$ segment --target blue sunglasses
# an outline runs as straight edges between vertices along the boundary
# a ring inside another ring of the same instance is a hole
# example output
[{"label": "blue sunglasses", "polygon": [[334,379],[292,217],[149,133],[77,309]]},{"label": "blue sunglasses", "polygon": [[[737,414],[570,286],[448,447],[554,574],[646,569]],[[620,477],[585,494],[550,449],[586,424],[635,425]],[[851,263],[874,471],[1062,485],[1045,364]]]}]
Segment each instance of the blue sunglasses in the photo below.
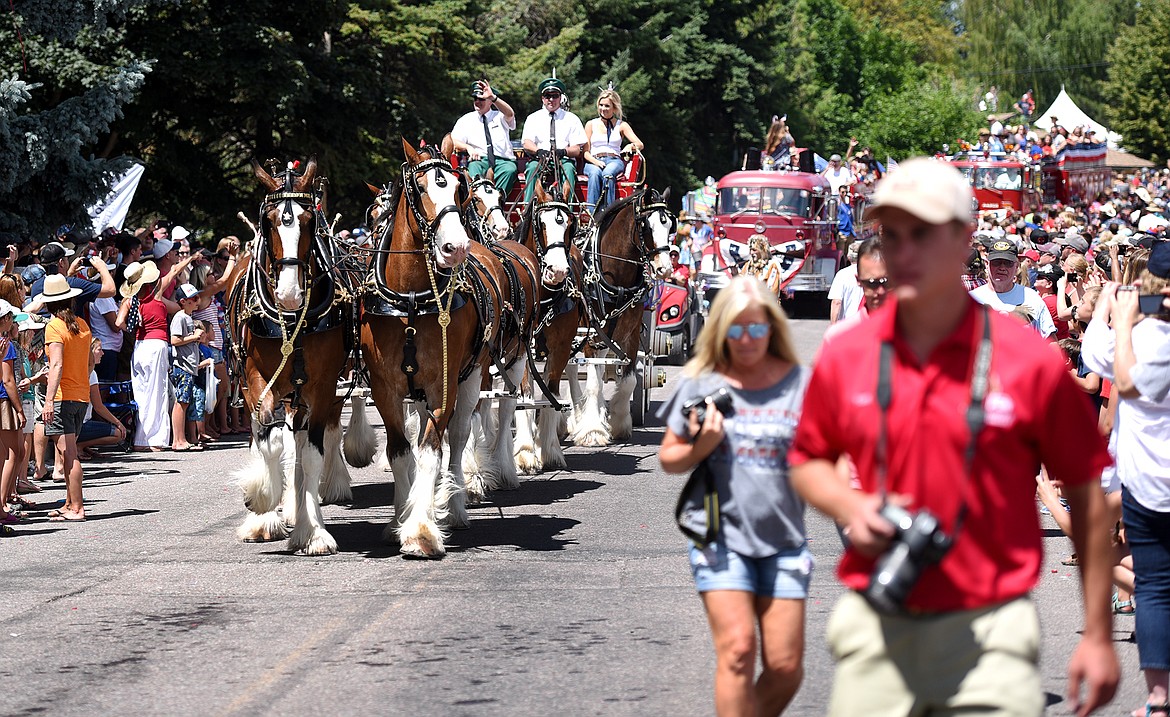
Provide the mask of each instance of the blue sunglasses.
[{"label": "blue sunglasses", "polygon": [[763,339],[768,335],[770,328],[769,323],[752,323],[745,325],[733,324],[727,328],[727,337],[732,340],[739,340],[744,336],[745,330],[750,338],[755,339]]}]

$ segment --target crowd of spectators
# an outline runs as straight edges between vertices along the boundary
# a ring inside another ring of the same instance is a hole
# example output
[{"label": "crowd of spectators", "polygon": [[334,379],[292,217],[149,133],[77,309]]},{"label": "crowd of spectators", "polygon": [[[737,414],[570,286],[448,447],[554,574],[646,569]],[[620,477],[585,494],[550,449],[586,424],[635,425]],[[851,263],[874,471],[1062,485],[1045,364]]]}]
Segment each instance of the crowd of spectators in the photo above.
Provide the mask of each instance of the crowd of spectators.
[{"label": "crowd of spectators", "polygon": [[[240,240],[230,236],[203,247],[187,229],[159,220],[149,229],[107,230],[96,236],[68,230],[46,242],[10,235],[0,237],[0,248],[8,249],[0,278],[0,454],[4,459],[0,496],[0,524],[6,534],[41,510],[53,521],[82,521],[86,518],[82,494],[83,465],[105,453],[203,450],[205,443],[251,430],[247,418],[238,407],[239,383],[227,361],[224,291],[240,250]],[[64,485],[66,500],[51,511],[27,496]]]}]

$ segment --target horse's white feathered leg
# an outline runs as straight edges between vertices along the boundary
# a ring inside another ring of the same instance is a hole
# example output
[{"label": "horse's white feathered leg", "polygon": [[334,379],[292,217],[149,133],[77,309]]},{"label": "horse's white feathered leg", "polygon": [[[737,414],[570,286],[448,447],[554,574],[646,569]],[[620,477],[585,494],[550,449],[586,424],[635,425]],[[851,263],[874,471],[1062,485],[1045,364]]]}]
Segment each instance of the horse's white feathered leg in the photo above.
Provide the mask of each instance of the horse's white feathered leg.
[{"label": "horse's white feathered leg", "polygon": [[628,440],[632,434],[631,400],[636,384],[636,374],[632,372],[618,380],[614,395],[609,403],[610,408],[609,425],[611,440]]},{"label": "horse's white feathered leg", "polygon": [[[325,463],[323,451],[328,443],[323,440],[322,445],[318,446],[308,439],[308,431],[302,431],[297,434],[298,453],[301,457],[299,468],[296,472],[295,488],[298,499],[296,524],[289,538],[289,549],[296,553],[302,551],[308,555],[327,555],[337,553],[337,543],[324,527],[324,520],[319,501],[319,482]],[[334,442],[333,449],[337,450],[338,444]],[[337,437],[339,443],[339,431]]]},{"label": "horse's white feathered leg", "polygon": [[253,443],[246,463],[236,476],[244,495],[244,502],[250,513],[237,531],[237,538],[247,542],[265,542],[287,538],[286,517],[290,523],[293,515],[290,511],[284,517],[276,511],[283,498],[291,504],[290,496],[285,495],[284,455],[286,444],[292,454],[291,434],[282,425],[266,431],[253,421]]},{"label": "horse's white feathered leg", "polygon": [[[515,458],[515,446],[513,432],[513,423],[516,416],[517,397],[507,396],[499,399],[498,420],[495,447],[493,454],[497,459],[500,467],[499,482],[501,489],[512,490],[519,488],[520,484],[517,472],[518,467]],[[521,361],[516,361],[506,372],[513,386],[522,386],[526,365]]]},{"label": "horse's white feathered leg", "polygon": [[599,447],[609,445],[610,435],[604,399],[604,365],[591,365],[588,374],[585,394],[575,426],[576,430],[573,436],[574,443],[579,446]]},{"label": "horse's white feathered leg", "polygon": [[[436,494],[441,471],[441,453],[435,446],[426,445],[417,449],[415,475],[409,490],[405,516],[397,532],[402,555],[414,557],[440,557],[445,554],[444,535],[437,524],[436,515]],[[397,503],[398,485],[396,469],[395,493]]]},{"label": "horse's white feathered leg", "polygon": [[465,478],[463,468],[463,459],[471,429],[473,414],[478,403],[482,377],[482,371],[473,371],[471,375],[459,385],[453,414],[447,428],[446,435],[450,449],[449,465],[450,477],[450,485],[445,477],[437,501],[436,515],[447,511],[447,526],[454,529],[464,529],[470,527],[470,521],[466,509]]},{"label": "horse's white feathered leg", "polygon": [[326,427],[324,435],[324,463],[323,474],[321,478],[320,497],[322,504],[333,504],[351,502],[353,498],[351,484],[351,477],[345,461],[342,457],[341,448],[342,439],[340,425],[335,424]]},{"label": "horse's white feathered leg", "polygon": [[346,461],[352,466],[358,468],[364,468],[372,463],[377,452],[377,438],[374,430],[366,414],[365,399],[357,396],[350,396],[350,420],[345,433],[344,444],[344,453]]}]

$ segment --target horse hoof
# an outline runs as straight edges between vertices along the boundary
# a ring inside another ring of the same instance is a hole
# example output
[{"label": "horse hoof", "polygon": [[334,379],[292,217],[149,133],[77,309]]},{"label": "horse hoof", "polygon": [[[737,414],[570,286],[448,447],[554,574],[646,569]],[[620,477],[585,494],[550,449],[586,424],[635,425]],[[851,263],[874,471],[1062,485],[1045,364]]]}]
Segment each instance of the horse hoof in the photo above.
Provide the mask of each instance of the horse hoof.
[{"label": "horse hoof", "polygon": [[331,486],[329,491],[320,495],[320,501],[321,505],[332,505],[353,503],[352,488],[347,484],[336,486]]},{"label": "horse hoof", "polygon": [[567,463],[563,453],[560,454],[546,457],[543,461],[543,467],[545,471],[552,471],[567,470]]},{"label": "horse hoof", "polygon": [[481,475],[477,473],[468,478],[465,492],[467,505],[480,506],[486,497],[487,491],[484,479]]},{"label": "horse hoof", "polygon": [[289,548],[295,553],[310,556],[332,555],[338,553],[338,547],[336,541],[327,531],[319,530],[310,538],[306,544],[298,548],[293,545],[291,538]]},{"label": "horse hoof", "polygon": [[287,538],[289,534],[289,528],[277,513],[272,513],[259,514],[251,513],[237,530],[236,535],[242,542],[272,542]]},{"label": "horse hoof", "polygon": [[436,550],[433,546],[429,546],[422,542],[413,540],[403,543],[400,549],[402,557],[413,559],[438,559],[444,557],[444,552]]},{"label": "horse hoof", "polygon": [[610,442],[609,437],[604,431],[590,431],[574,437],[575,445],[583,447],[603,447],[608,446]]},{"label": "horse hoof", "polygon": [[516,452],[515,459],[516,470],[525,475],[534,475],[540,472],[542,467],[540,459],[535,452],[528,450]]}]

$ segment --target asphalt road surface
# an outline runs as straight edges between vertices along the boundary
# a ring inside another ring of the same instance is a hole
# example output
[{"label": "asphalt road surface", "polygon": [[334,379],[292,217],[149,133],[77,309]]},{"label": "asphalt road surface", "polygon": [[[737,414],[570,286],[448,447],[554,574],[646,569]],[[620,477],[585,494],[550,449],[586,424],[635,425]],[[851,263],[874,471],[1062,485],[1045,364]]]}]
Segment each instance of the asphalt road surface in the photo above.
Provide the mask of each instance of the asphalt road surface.
[{"label": "asphalt road surface", "polygon": [[[242,544],[233,535],[245,512],[231,475],[247,454],[243,441],[223,442],[202,453],[129,454],[87,465],[88,521],[79,525],[36,521],[18,528],[22,536],[0,541],[0,715],[196,714],[637,715],[704,715],[712,713],[713,656],[708,631],[671,512],[683,478],[662,474],[655,456],[660,428],[637,429],[631,445],[567,451],[569,470],[526,479],[518,491],[493,494],[488,503],[471,509],[472,528],[452,534],[449,555],[441,561],[404,560],[379,537],[393,510],[390,475],[374,467],[354,471],[354,504],[324,508],[327,524],[340,546],[339,554],[323,558],[294,556],[281,543]],[[1052,716],[1066,714],[1065,665],[1081,626],[1078,572],[1059,563],[1071,547],[1047,517],[1046,556],[1037,595],[1045,635],[1041,670]],[[823,715],[833,670],[823,639],[826,618],[841,589],[832,575],[839,544],[828,520],[809,513],[810,542],[818,563],[808,607],[806,677],[788,715]],[[1124,713],[1144,700],[1130,616],[1121,616],[1114,631],[1124,679],[1119,697],[1105,714]],[[794,321],[794,334],[805,361],[814,353],[826,322]],[[48,510],[64,493],[52,489],[38,496]],[[653,393],[656,403],[672,389],[669,384]]]}]

